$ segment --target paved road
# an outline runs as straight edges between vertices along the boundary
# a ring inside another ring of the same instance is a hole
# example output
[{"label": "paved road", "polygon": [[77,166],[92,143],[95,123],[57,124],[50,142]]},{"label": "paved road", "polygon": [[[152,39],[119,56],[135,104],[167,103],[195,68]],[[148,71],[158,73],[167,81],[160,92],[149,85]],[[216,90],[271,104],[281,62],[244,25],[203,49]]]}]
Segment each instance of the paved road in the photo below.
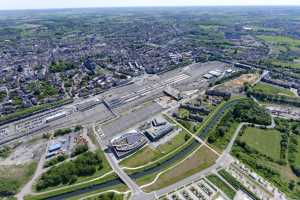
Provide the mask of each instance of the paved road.
[{"label": "paved road", "polygon": [[43,168],[46,158],[47,151],[48,147],[48,142],[44,153],[42,154],[40,159],[36,170],[33,176],[30,181],[26,183],[26,184],[16,196],[18,200],[23,200],[25,196],[32,193],[32,187],[34,183],[41,175],[44,171],[44,168]]},{"label": "paved road", "polygon": [[[131,104],[136,104],[147,99],[147,100],[155,98],[154,94],[163,90],[166,85],[184,85],[198,79],[204,74],[211,70],[218,69],[224,69],[223,63],[217,62],[209,62],[202,64],[193,64],[189,67],[192,68],[193,73],[189,73],[181,69],[173,70],[157,76],[157,80],[152,80],[146,77],[138,77],[143,80],[141,84],[137,81],[133,84],[127,85],[120,87],[113,88],[103,93],[83,99],[75,99],[73,103],[61,107],[58,109],[69,110],[75,110],[75,105],[89,101],[99,99],[123,99],[125,103],[121,110],[124,111],[128,110],[131,106]],[[65,126],[71,126],[74,124],[91,124],[97,121],[105,120],[103,119],[107,117],[101,111],[97,111],[93,116],[81,116],[86,114],[79,112],[74,112],[69,116],[65,118],[71,121],[66,121],[61,124],[51,123],[48,128],[38,131],[31,132],[30,134],[36,134],[50,130],[54,128],[62,128]],[[14,125],[20,121],[15,121],[17,122],[10,123],[0,127],[9,126],[9,131],[13,133],[15,132]],[[8,142],[8,140],[13,138],[6,138],[1,141],[4,142]],[[10,134],[19,138],[24,135]],[[35,115],[30,117],[33,118],[38,115]],[[62,118],[60,121],[64,121]],[[29,118],[23,119],[28,120]],[[16,140],[17,138],[12,139]]]},{"label": "paved road", "polygon": [[252,84],[255,85],[262,80],[265,76],[269,74],[269,72],[270,71],[264,70],[262,74],[261,73],[260,77]]},{"label": "paved road", "polygon": [[223,153],[225,154],[229,154],[239,133],[243,126],[248,124],[250,123],[240,123],[235,132],[234,135],[233,135],[231,140],[226,148]]},{"label": "paved road", "polygon": [[[217,160],[215,164],[208,168],[191,176],[184,179],[172,185],[154,192],[155,196],[161,196],[165,194],[173,191],[181,187],[190,183],[198,180],[213,172],[217,171],[218,169],[223,168],[230,165],[230,164],[234,162],[234,158],[230,155],[230,152],[233,146],[235,141],[239,134],[239,133],[243,126],[251,124],[249,123],[240,123],[234,134],[231,139],[231,140],[226,148]],[[273,116],[272,118],[272,124],[266,127],[266,128],[271,129],[275,127],[276,126]],[[261,125],[257,125],[255,124],[256,127],[261,127]]]},{"label": "paved road", "polygon": [[105,145],[102,141],[100,136],[99,133],[97,133],[94,125],[94,128],[93,128],[95,132],[97,140],[100,145],[102,149],[105,153],[105,156],[109,163],[112,168],[117,175],[121,178],[124,183],[128,186],[132,193],[132,195],[131,199],[136,200],[144,199],[145,200],[150,199],[148,200],[153,199],[153,195],[144,193],[140,188],[124,171],[119,165],[117,159],[116,159],[114,154],[110,151],[107,151],[107,149]]}]

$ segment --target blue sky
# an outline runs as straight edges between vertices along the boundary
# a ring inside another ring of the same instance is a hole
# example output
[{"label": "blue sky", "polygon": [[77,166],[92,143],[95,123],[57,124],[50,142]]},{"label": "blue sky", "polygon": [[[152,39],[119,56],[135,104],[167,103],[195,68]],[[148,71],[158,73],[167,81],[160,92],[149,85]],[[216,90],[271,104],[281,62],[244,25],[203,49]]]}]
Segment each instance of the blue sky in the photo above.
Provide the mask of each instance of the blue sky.
[{"label": "blue sky", "polygon": [[28,9],[51,8],[69,8],[92,7],[112,7],[135,6],[188,6],[197,5],[201,6],[214,5],[300,5],[300,0],[0,0],[0,10],[13,9]]}]

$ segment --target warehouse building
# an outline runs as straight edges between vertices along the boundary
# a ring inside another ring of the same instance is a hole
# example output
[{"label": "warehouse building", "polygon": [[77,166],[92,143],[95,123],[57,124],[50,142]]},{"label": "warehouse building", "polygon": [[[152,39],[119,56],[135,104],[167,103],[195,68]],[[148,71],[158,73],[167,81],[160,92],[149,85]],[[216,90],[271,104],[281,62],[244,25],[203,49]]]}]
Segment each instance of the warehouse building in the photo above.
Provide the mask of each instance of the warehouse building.
[{"label": "warehouse building", "polygon": [[50,158],[58,154],[58,153],[61,149],[62,147],[62,143],[59,142],[51,144],[48,148],[48,152],[47,153],[46,158]]},{"label": "warehouse building", "polygon": [[61,149],[62,145],[61,143],[55,143],[51,145],[50,145],[48,149],[48,153],[49,152],[57,151]]}]

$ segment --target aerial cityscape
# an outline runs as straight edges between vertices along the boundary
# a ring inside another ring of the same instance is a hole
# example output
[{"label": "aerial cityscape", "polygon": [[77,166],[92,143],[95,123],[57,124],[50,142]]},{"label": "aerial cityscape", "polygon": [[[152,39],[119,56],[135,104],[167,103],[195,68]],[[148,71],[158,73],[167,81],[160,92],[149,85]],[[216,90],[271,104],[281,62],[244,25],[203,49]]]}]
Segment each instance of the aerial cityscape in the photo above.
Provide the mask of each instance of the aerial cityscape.
[{"label": "aerial cityscape", "polygon": [[300,6],[205,6],[109,7],[13,10],[9,8],[0,11],[0,200],[300,200]]}]

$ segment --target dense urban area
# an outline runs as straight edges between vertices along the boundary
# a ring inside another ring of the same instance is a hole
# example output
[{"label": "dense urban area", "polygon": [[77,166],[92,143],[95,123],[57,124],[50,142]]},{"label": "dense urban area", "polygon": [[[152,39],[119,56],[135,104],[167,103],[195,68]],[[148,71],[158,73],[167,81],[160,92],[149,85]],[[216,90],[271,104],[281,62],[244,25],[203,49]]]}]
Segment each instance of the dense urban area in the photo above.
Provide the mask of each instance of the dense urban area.
[{"label": "dense urban area", "polygon": [[43,10],[0,11],[0,200],[218,200],[300,200],[300,7],[164,7],[146,8],[102,8]]}]

